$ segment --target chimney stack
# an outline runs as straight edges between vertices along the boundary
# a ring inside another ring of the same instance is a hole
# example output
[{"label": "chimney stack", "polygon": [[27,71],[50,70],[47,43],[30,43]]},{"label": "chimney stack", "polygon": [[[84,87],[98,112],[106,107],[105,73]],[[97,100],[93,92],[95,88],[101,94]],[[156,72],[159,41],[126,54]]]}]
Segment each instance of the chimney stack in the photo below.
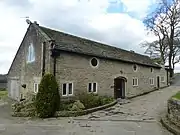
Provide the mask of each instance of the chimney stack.
[{"label": "chimney stack", "polygon": [[39,26],[40,25],[36,22],[38,21],[34,21],[34,24]]}]

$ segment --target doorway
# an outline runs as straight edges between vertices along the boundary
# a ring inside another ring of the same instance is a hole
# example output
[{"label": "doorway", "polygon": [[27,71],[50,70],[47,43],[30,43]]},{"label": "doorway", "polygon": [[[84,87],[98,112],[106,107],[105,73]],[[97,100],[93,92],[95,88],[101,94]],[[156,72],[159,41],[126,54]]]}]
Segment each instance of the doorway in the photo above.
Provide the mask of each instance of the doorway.
[{"label": "doorway", "polygon": [[160,78],[161,77],[157,76],[157,88],[161,87],[160,86]]},{"label": "doorway", "polygon": [[20,80],[16,79],[12,79],[8,82],[10,82],[9,91],[9,95],[12,99],[16,100],[19,100],[19,85],[18,81]]},{"label": "doorway", "polygon": [[115,99],[119,98],[124,99],[125,97],[125,82],[127,81],[126,78],[122,77],[117,77],[119,78],[115,78],[114,81],[114,95]]}]

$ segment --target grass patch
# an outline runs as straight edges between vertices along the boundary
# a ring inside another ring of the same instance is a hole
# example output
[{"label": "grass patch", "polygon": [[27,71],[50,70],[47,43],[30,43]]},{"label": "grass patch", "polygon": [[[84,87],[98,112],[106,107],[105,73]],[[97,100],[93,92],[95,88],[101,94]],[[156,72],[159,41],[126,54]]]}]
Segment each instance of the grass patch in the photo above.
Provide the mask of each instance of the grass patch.
[{"label": "grass patch", "polygon": [[0,99],[7,97],[8,93],[7,91],[0,91]]},{"label": "grass patch", "polygon": [[174,98],[179,99],[180,101],[180,92],[179,92],[173,96],[171,97]]}]

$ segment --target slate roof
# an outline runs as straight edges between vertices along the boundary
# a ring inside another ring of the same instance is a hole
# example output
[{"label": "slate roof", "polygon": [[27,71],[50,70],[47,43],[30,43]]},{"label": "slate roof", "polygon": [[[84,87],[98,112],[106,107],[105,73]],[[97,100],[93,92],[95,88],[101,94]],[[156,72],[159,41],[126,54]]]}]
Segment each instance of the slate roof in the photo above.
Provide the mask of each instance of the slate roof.
[{"label": "slate roof", "polygon": [[55,40],[56,45],[56,49],[62,50],[65,51],[73,52],[81,54],[89,55],[106,58],[106,59],[110,59],[122,61],[130,63],[133,63],[147,66],[161,68],[160,66],[156,64],[147,56],[143,55],[133,52],[125,50],[119,48],[104,44],[94,41],[80,37],[69,34],[62,32],[39,26],[40,30],[47,34],[50,39]]}]

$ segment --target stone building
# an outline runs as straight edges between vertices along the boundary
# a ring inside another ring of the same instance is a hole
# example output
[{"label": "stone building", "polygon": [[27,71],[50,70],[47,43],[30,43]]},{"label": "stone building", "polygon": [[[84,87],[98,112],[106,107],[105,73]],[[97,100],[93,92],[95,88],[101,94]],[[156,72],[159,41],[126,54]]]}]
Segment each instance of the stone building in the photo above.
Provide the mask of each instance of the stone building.
[{"label": "stone building", "polygon": [[131,51],[127,51],[116,47],[114,47],[87,39],[62,32],[43,27],[35,22],[34,23],[30,23],[26,33],[18,50],[10,68],[8,74],[8,86],[9,96],[14,99],[19,100],[22,98],[26,98],[27,92],[31,92],[38,93],[38,85],[44,73],[49,72],[55,76],[59,85],[60,95],[64,98],[72,98],[77,97],[77,95],[83,92],[92,92],[97,93],[100,95],[104,95],[111,96],[115,98],[126,98],[136,96],[153,90],[158,88],[168,86],[168,71],[164,68],[156,64],[148,57]]}]

